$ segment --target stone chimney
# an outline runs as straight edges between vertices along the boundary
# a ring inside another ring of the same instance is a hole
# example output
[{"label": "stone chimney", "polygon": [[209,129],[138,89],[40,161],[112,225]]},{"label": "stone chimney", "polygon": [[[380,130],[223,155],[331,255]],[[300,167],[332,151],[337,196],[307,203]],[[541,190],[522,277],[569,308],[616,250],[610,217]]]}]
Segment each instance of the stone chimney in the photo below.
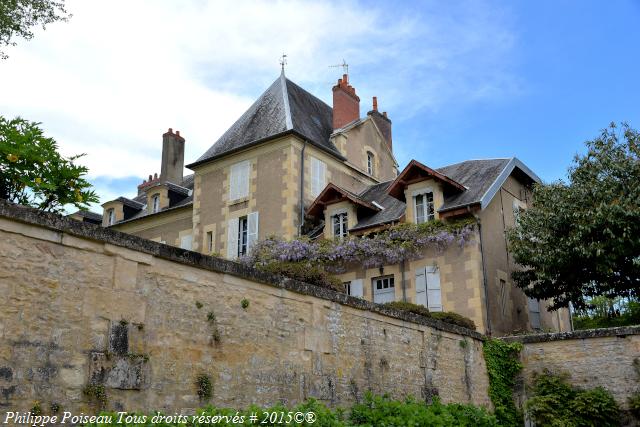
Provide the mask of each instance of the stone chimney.
[{"label": "stone chimney", "polygon": [[378,101],[376,96],[374,95],[372,105],[372,110],[366,114],[371,117],[383,135],[390,149],[392,150],[392,124],[391,120],[387,116],[387,112],[383,112],[382,115],[378,110]]},{"label": "stone chimney", "polygon": [[162,161],[161,166],[160,181],[165,182],[170,182],[176,184],[181,185],[183,177],[184,159],[184,153],[185,139],[181,137],[179,131],[173,132],[171,128],[167,132],[163,134],[163,138]]},{"label": "stone chimney", "polygon": [[337,84],[332,88],[333,94],[333,130],[341,128],[351,122],[360,118],[360,99],[356,94],[355,88],[350,85],[349,86],[348,75],[344,74],[342,78],[338,80]]}]

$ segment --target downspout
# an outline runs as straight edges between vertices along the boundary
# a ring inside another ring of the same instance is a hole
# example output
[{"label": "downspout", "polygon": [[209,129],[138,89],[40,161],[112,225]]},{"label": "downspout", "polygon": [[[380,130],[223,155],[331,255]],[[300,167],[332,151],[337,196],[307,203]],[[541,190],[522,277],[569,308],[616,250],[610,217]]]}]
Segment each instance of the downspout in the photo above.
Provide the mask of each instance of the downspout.
[{"label": "downspout", "polygon": [[[477,214],[473,213],[472,214],[476,220],[478,231],[480,243],[481,260],[482,265],[483,285],[483,290],[485,301],[486,308],[485,313],[485,319],[487,327],[487,335],[491,336],[492,330],[489,312],[490,312],[490,304],[489,299],[486,272],[485,259],[484,255],[481,222],[480,218]],[[469,206],[467,206],[467,210],[471,213],[471,210]]]},{"label": "downspout", "polygon": [[299,190],[300,196],[300,219],[298,235],[302,237],[302,230],[304,222],[304,157],[307,140],[303,140],[303,146],[301,151],[300,160],[300,192]]}]

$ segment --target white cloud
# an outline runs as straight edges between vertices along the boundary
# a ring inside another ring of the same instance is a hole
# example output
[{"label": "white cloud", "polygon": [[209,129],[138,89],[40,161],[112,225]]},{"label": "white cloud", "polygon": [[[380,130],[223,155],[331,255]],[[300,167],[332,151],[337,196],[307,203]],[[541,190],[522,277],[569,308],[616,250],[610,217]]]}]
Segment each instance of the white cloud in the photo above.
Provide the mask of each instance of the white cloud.
[{"label": "white cloud", "polygon": [[[67,9],[74,15],[68,23],[55,23],[28,42],[18,40],[18,46],[7,51],[11,57],[0,64],[0,113],[7,116],[17,115],[43,122],[44,129],[58,140],[64,153],[87,152],[84,162],[90,169],[92,177],[121,178],[135,176],[141,178],[160,169],[161,134],[169,127],[180,130],[187,140],[186,162],[193,161],[208,148],[279,74],[278,58],[284,51],[289,55],[288,76],[329,102],[330,88],[342,71],[327,66],[348,59],[353,80],[363,100],[362,111],[368,111],[371,95],[377,95],[393,118],[408,118],[425,109],[438,109],[452,103],[474,102],[512,94],[518,90],[518,83],[509,72],[509,57],[514,43],[508,16],[487,4],[463,3],[443,11],[428,3],[403,8],[392,5],[348,2],[268,1],[228,1],[208,2],[114,1],[108,3],[76,0],[68,2]],[[106,196],[106,188],[97,189]]]}]

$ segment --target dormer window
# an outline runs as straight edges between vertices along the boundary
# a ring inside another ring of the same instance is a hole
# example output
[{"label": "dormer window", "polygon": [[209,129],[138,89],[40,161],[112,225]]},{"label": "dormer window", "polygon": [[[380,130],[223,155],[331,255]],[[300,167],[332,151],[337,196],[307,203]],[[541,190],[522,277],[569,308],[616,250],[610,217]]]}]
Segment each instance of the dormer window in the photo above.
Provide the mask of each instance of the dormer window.
[{"label": "dormer window", "polygon": [[424,223],[435,219],[434,205],[433,196],[433,192],[426,192],[424,193],[415,195],[414,198],[415,216],[415,220],[416,224]]},{"label": "dormer window", "polygon": [[367,171],[369,175],[373,175],[374,173],[374,154],[368,151],[367,154]]},{"label": "dormer window", "polygon": [[152,213],[156,213],[159,212],[160,208],[160,198],[159,194],[156,194],[152,196]]},{"label": "dormer window", "polygon": [[110,226],[115,224],[115,210],[112,208],[107,210],[107,224]]},{"label": "dormer window", "polygon": [[333,233],[334,237],[341,239],[347,236],[348,224],[348,217],[346,212],[344,212],[335,214],[332,218],[333,226]]}]

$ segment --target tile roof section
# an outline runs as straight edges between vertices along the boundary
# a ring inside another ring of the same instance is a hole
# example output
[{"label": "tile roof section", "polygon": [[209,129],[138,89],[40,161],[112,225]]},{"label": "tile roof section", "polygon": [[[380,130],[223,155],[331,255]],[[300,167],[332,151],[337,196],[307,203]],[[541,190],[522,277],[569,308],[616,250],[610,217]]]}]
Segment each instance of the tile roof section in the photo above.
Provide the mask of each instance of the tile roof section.
[{"label": "tile roof section", "polygon": [[385,208],[371,216],[359,219],[359,222],[350,231],[354,231],[375,226],[399,221],[405,213],[405,203],[389,195],[387,191],[390,185],[394,181],[387,181],[369,187],[358,195],[360,198],[371,203],[375,202]]},{"label": "tile roof section", "polygon": [[332,108],[319,99],[289,80],[282,74],[235,123],[198,159],[186,167],[193,167],[208,161],[240,150],[261,142],[289,133],[296,134],[329,153],[339,158],[344,158],[329,139],[332,132]]}]

